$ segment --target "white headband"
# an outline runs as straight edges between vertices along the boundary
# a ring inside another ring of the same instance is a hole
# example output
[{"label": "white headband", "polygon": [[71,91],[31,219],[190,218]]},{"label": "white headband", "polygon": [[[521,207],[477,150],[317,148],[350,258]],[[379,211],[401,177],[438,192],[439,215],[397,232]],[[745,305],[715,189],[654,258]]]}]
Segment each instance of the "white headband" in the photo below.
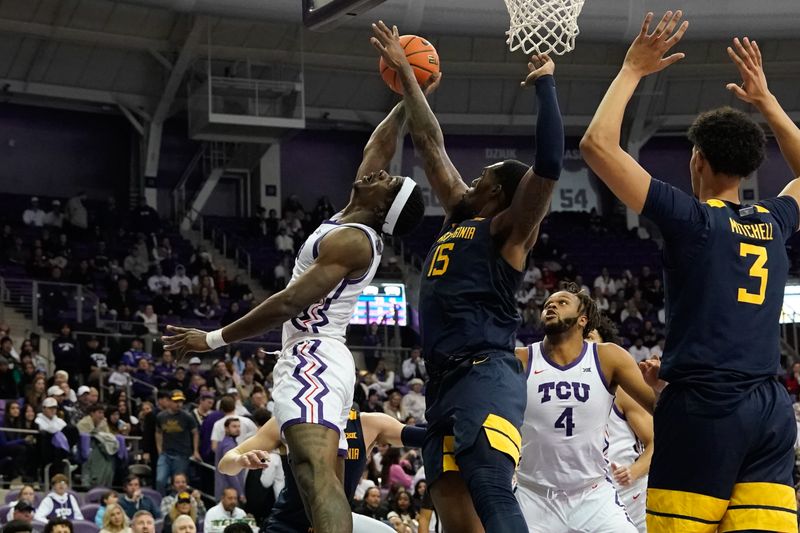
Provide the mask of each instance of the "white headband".
[{"label": "white headband", "polygon": [[394,231],[397,222],[403,209],[416,185],[415,181],[409,177],[405,177],[403,183],[392,204],[385,218],[385,221],[382,227],[383,232],[391,235]]}]

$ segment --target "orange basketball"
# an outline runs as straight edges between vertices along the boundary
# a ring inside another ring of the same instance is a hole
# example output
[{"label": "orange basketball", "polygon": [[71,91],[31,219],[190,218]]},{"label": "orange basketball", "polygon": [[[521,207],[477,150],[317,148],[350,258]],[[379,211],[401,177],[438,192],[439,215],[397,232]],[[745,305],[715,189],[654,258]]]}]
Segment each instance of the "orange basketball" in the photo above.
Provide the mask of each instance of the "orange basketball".
[{"label": "orange basketball", "polygon": [[[438,53],[432,44],[423,38],[413,35],[404,35],[399,38],[406,53],[406,56],[413,69],[417,82],[422,86],[428,80],[430,76],[439,72],[440,68]],[[386,64],[382,57],[379,64],[381,76],[385,83],[395,92],[402,95],[403,91],[402,83],[399,78],[397,72]]]}]

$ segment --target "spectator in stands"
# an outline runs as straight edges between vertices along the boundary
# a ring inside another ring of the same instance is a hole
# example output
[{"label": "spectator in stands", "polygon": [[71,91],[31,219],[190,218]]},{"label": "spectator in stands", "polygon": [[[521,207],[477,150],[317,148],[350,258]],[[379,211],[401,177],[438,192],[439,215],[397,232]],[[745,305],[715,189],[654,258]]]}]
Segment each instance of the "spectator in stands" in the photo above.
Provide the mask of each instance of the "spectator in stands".
[{"label": "spectator in stands", "polygon": [[550,295],[550,291],[545,287],[545,283],[543,279],[539,279],[534,283],[534,287],[529,295],[530,301],[534,302],[537,307],[542,307],[544,303]]},{"label": "spectator in stands", "polygon": [[8,359],[4,357],[0,357],[0,399],[12,399],[19,398],[20,394],[12,371],[10,367],[10,363]]},{"label": "spectator in stands", "polygon": [[171,509],[177,502],[179,495],[184,494],[189,496],[192,512],[195,517],[195,521],[202,520],[206,514],[206,510],[201,493],[197,490],[193,490],[188,484],[188,479],[186,473],[176,473],[172,479],[171,492],[162,499],[160,508],[162,515],[166,518],[169,514]]},{"label": "spectator in stands", "polygon": [[407,490],[411,490],[414,477],[405,470],[411,468],[411,461],[417,454],[412,450],[401,456],[401,450],[398,448],[388,448],[381,458],[381,478],[384,488],[392,489],[394,487],[401,487]]},{"label": "spectator in stands", "polygon": [[44,528],[43,533],[73,533],[73,527],[72,523],[69,519],[63,518],[53,518],[48,521]]},{"label": "spectator in stands", "polygon": [[[224,425],[225,435],[223,439],[216,448],[214,466],[218,465],[220,461],[225,454],[237,446],[237,440],[240,436],[241,432],[241,427],[240,418],[232,417],[225,420]],[[223,492],[226,488],[234,488],[238,494],[244,495],[243,486],[245,470],[235,476],[231,476],[221,473],[218,469],[215,473],[215,487],[214,491],[215,499],[221,499]]]},{"label": "spectator in stands", "polygon": [[321,196],[313,212],[313,222],[314,226],[318,226],[322,221],[329,220],[336,212],[335,208],[330,200],[327,196]]},{"label": "spectator in stands", "polygon": [[611,278],[608,268],[603,267],[600,275],[595,278],[594,283],[594,287],[599,287],[604,295],[609,296],[616,294],[617,290],[616,286],[616,282]]},{"label": "spectator in stands", "polygon": [[7,521],[14,520],[14,514],[16,506],[20,504],[27,504],[30,508],[30,512],[34,511],[36,496],[33,486],[29,485],[23,485],[18,494],[17,499],[10,502],[9,503],[10,508],[6,517]]},{"label": "spectator in stands", "polygon": [[209,509],[206,514],[204,522],[204,533],[223,533],[225,527],[235,520],[239,520],[244,519],[246,515],[245,511],[237,506],[239,499],[239,495],[235,488],[226,488],[223,493],[220,503]]},{"label": "spectator in stands", "polygon": [[224,439],[226,434],[225,429],[226,420],[233,418],[238,418],[240,422],[240,439],[242,442],[257,432],[257,428],[254,422],[248,418],[237,415],[236,410],[236,401],[232,395],[224,395],[219,403],[219,408],[223,415],[215,422],[211,431],[210,439],[212,450],[216,452],[219,445]]},{"label": "spectator in stands", "polygon": [[73,520],[83,520],[83,516],[78,502],[74,495],[68,492],[68,478],[62,474],[56,474],[51,480],[51,492],[43,498],[38,507],[35,514],[34,519],[41,522],[45,522],[54,518]]},{"label": "spectator in stands", "polygon": [[35,506],[31,503],[27,501],[19,501],[10,508],[8,515],[11,521],[18,521],[25,522],[29,524],[32,522],[35,511]]},{"label": "spectator in stands", "polygon": [[129,518],[125,513],[122,507],[118,504],[111,504],[106,507],[103,519],[100,533],[130,533]]},{"label": "spectator in stands", "polygon": [[225,361],[220,360],[215,362],[211,372],[207,381],[212,388],[216,389],[218,395],[226,394],[228,390],[234,386],[234,384],[231,373],[228,369]]},{"label": "spectator in stands", "polygon": [[159,231],[160,221],[157,211],[149,205],[145,197],[140,197],[138,207],[134,209],[131,223],[131,227],[146,234],[156,233]]},{"label": "spectator in stands", "polygon": [[119,504],[123,509],[129,518],[134,518],[138,511],[148,511],[154,517],[160,517],[160,512],[152,499],[142,493],[141,488],[141,483],[139,477],[135,475],[129,475],[125,480],[123,485],[124,493],[120,499]]},{"label": "spectator in stands", "polygon": [[118,505],[119,501],[119,495],[116,491],[110,490],[103,495],[101,499],[101,503],[95,515],[95,523],[99,528],[103,528],[103,519],[107,508],[112,505]]},{"label": "spectator in stands", "polygon": [[117,282],[116,287],[109,293],[107,301],[109,309],[120,315],[120,320],[124,319],[121,317],[124,309],[133,309],[136,305],[135,298],[131,293],[128,280],[124,277],[120,277]]},{"label": "spectator in stands", "polygon": [[81,191],[68,200],[66,206],[66,214],[67,220],[72,228],[80,233],[85,232],[88,228],[88,223],[89,215],[84,203],[87,197],[85,192]]},{"label": "spectator in stands", "polygon": [[79,432],[83,434],[90,434],[94,432],[98,432],[111,433],[105,414],[105,407],[101,404],[95,404],[88,410],[88,414],[81,419],[76,426]]},{"label": "spectator in stands", "polygon": [[390,390],[394,388],[395,379],[395,375],[394,371],[387,369],[385,361],[382,358],[377,364],[375,372],[370,376],[368,376],[367,383],[370,389],[374,389],[377,390],[380,396],[385,398]]},{"label": "spectator in stands", "polygon": [[61,327],[59,336],[52,342],[52,348],[55,364],[57,368],[65,370],[73,375],[80,375],[81,370],[84,370],[80,356],[80,352],[77,343],[72,335],[70,324],[64,323]]},{"label": "spectator in stands", "polygon": [[155,366],[154,373],[154,379],[157,386],[163,387],[175,373],[177,366],[175,363],[173,353],[168,350],[164,350],[161,356],[161,361]]},{"label": "spectator in stands", "polygon": [[153,362],[153,356],[144,350],[144,344],[142,340],[138,338],[134,338],[131,342],[131,345],[130,349],[123,353],[120,364],[131,370],[137,368],[140,360],[144,359],[149,362]]},{"label": "spectator in stands", "polygon": [[629,347],[629,351],[637,363],[645,360],[649,358],[651,354],[650,349],[644,345],[642,337],[637,337],[634,342],[633,346]]},{"label": "spectator in stands", "polygon": [[195,522],[190,515],[181,514],[175,518],[169,530],[167,530],[165,526],[165,531],[169,531],[171,533],[197,533],[197,527]]},{"label": "spectator in stands", "polygon": [[153,304],[146,304],[144,310],[145,311],[137,311],[135,315],[138,319],[142,321],[149,334],[154,335],[159,335],[158,322],[158,316],[154,311]]},{"label": "spectator in stands", "polygon": [[274,287],[276,291],[283,290],[287,285],[289,278],[289,273],[290,271],[288,266],[289,262],[289,257],[286,253],[279,262],[274,266],[273,273]]},{"label": "spectator in stands", "polygon": [[44,225],[49,227],[62,228],[65,220],[65,216],[62,209],[60,200],[54,199],[51,203],[51,210],[46,213],[44,220]]},{"label": "spectator in stands", "polygon": [[79,419],[85,416],[89,413],[89,409],[99,401],[99,392],[92,387],[81,385],[77,391],[77,403],[75,404],[76,414],[79,418]]},{"label": "spectator in stands", "polygon": [[410,416],[414,417],[418,423],[423,423],[425,420],[426,403],[425,396],[421,393],[424,383],[422,379],[415,377],[408,382],[410,390],[406,395],[402,397],[401,406],[404,411]]},{"label": "spectator in stands", "polygon": [[292,237],[288,234],[286,228],[282,228],[278,230],[278,234],[275,238],[275,248],[280,252],[290,254],[294,254],[294,241]]},{"label": "spectator in stands", "polygon": [[640,322],[644,321],[641,313],[636,306],[635,301],[629,300],[626,304],[625,309],[623,309],[620,315],[620,322],[624,324],[628,318],[634,318]]},{"label": "spectator in stands", "polygon": [[402,394],[396,389],[392,389],[387,392],[388,398],[383,405],[383,412],[395,418],[400,422],[404,422],[409,415],[409,414],[403,406],[402,401]]},{"label": "spectator in stands", "polygon": [[158,264],[153,268],[153,272],[147,281],[147,286],[150,292],[157,294],[162,293],[162,289],[165,288],[171,289],[171,279],[163,274],[162,268],[160,264]]},{"label": "spectator in stands", "polygon": [[143,276],[148,272],[150,265],[146,255],[143,258],[136,246],[132,246],[128,251],[128,255],[124,258],[123,265],[124,270],[134,278],[138,282],[137,287],[144,281]]},{"label": "spectator in stands", "polygon": [[427,380],[428,375],[426,370],[424,361],[421,355],[421,349],[419,346],[415,346],[410,353],[410,357],[402,362],[402,375],[405,380],[409,380],[413,378],[418,378],[422,380]]},{"label": "spectator in stands", "polygon": [[236,275],[229,285],[228,289],[229,297],[233,300],[249,302],[253,300],[254,296],[250,288],[242,279],[241,275]]},{"label": "spectator in stands", "polygon": [[131,525],[132,533],[155,533],[155,522],[153,514],[145,510],[142,510],[135,513],[132,519]]},{"label": "spectator in stands", "polygon": [[270,402],[268,393],[263,386],[256,384],[248,400],[245,401],[245,407],[252,413],[259,409],[265,409],[270,410]]},{"label": "spectator in stands", "polygon": [[412,531],[416,531],[417,526],[416,517],[417,513],[413,506],[410,493],[404,489],[400,489],[395,494],[393,503],[391,507],[391,511],[387,514],[387,519],[393,527],[399,531],[398,526],[406,526],[410,527]]},{"label": "spectator in stands", "polygon": [[39,205],[39,198],[34,196],[31,200],[30,206],[23,212],[22,220],[25,225],[31,227],[40,227],[44,226],[46,214]]},{"label": "spectator in stands", "polygon": [[33,533],[32,522],[28,521],[20,520],[12,520],[5,525],[2,529],[2,533]]},{"label": "spectator in stands", "polygon": [[181,287],[186,287],[190,292],[192,288],[192,281],[186,274],[186,268],[180,264],[175,267],[174,275],[170,278],[171,292],[173,295],[177,295],[181,293]]},{"label": "spectator in stands", "polygon": [[229,308],[222,317],[220,321],[220,326],[224,327],[228,325],[237,320],[246,314],[245,312],[241,310],[240,306],[238,301],[231,301]]},{"label": "spectator in stands", "polygon": [[375,487],[371,487],[366,490],[364,498],[361,503],[357,505],[354,512],[382,522],[387,518],[388,510],[385,505],[381,503],[381,493],[379,488]]},{"label": "spectator in stands", "polygon": [[178,518],[184,516],[189,517],[192,524],[196,523],[198,519],[196,509],[192,504],[192,498],[190,494],[184,491],[177,494],[172,501],[172,503],[165,511],[162,504],[162,513],[164,520],[163,530],[168,532],[173,531],[173,524],[176,524]]},{"label": "spectator in stands", "polygon": [[181,390],[174,390],[170,397],[165,410],[157,414],[156,435],[156,442],[159,454],[156,477],[156,489],[164,495],[170,478],[175,474],[188,472],[190,457],[198,461],[202,461],[199,450],[199,436],[198,429],[195,419],[183,409],[185,397]]},{"label": "spectator in stands", "polygon": [[362,344],[369,349],[365,349],[364,353],[366,368],[370,373],[374,372],[381,357],[378,348],[382,343],[377,322],[371,322],[367,334],[363,337]]},{"label": "spectator in stands", "polygon": [[216,316],[218,311],[217,306],[208,288],[206,287],[201,287],[198,295],[193,304],[193,313],[195,317],[209,320]]}]

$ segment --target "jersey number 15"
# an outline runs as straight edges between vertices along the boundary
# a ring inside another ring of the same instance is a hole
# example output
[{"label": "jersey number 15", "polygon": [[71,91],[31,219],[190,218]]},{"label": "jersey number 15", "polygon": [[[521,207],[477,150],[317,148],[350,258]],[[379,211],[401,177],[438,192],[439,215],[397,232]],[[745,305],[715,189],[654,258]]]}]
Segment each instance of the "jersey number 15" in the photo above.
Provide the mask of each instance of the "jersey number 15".
[{"label": "jersey number 15", "polygon": [[434,251],[433,256],[427,273],[427,277],[435,277],[443,275],[447,270],[450,259],[448,255],[454,248],[454,242],[440,244]]},{"label": "jersey number 15", "polygon": [[758,305],[764,304],[769,271],[766,267],[766,263],[768,259],[767,251],[766,247],[742,243],[740,245],[740,257],[755,256],[755,260],[749,271],[749,276],[760,280],[759,289],[757,293],[750,293],[744,288],[739,287],[737,300],[740,302]]}]

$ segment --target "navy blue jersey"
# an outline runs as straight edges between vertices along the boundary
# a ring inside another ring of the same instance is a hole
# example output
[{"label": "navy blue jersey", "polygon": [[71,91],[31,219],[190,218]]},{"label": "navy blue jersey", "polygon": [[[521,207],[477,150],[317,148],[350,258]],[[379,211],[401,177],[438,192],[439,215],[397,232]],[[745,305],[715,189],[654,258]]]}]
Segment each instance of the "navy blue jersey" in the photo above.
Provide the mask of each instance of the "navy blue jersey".
[{"label": "navy blue jersey", "polygon": [[[297,485],[292,473],[289,460],[283,456],[282,461],[285,473],[285,486],[278,498],[267,521],[266,533],[307,533],[311,525],[305,511]],[[345,430],[348,446],[347,455],[345,456],[344,483],[346,497],[352,502],[353,497],[367,463],[366,445],[359,413],[355,410],[351,410]]]},{"label": "navy blue jersey", "polygon": [[513,351],[515,344],[515,333],[521,322],[514,297],[524,275],[507,263],[500,253],[500,249],[490,231],[491,219],[476,218],[446,226],[431,249],[423,267],[420,291],[420,323],[424,356],[429,370],[445,369],[449,364],[484,352]]},{"label": "navy blue jersey", "polygon": [[642,214],[657,224],[665,240],[663,255],[666,299],[667,336],[660,376],[670,383],[681,383],[705,388],[708,392],[722,394],[716,399],[734,401],[744,390],[768,377],[777,375],[779,364],[779,322],[789,265],[785,242],[797,229],[799,218],[797,204],[793,198],[785,196],[764,200],[750,207],[714,199],[702,202],[658,180],[653,179]]}]

